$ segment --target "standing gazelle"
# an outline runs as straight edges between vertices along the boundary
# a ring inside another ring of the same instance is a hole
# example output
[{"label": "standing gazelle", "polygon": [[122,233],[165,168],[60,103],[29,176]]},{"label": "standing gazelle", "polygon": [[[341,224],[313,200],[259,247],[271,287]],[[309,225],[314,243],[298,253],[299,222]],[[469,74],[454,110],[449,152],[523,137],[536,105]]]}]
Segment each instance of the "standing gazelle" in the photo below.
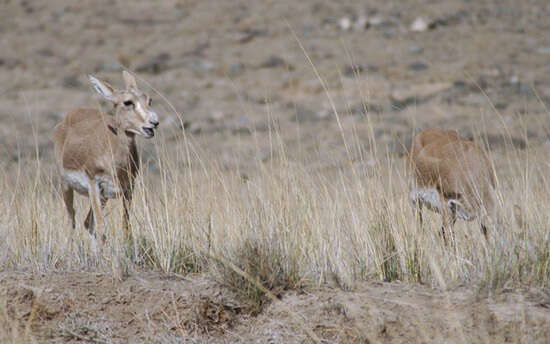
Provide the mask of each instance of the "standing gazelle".
[{"label": "standing gazelle", "polygon": [[409,168],[413,178],[410,190],[410,198],[418,214],[419,220],[422,225],[422,207],[426,206],[430,210],[440,213],[443,219],[442,232],[443,238],[446,242],[445,229],[451,231],[457,218],[469,221],[479,219],[483,235],[487,238],[487,222],[488,215],[494,216],[495,205],[494,192],[495,184],[494,171],[485,154],[475,143],[460,137],[456,131],[436,129],[427,129],[416,136],[412,143],[409,159]]},{"label": "standing gazelle", "polygon": [[71,111],[55,129],[55,154],[62,180],[63,198],[74,229],[75,225],[75,211],[73,205],[73,191],[90,197],[91,207],[84,224],[91,234],[95,235],[96,222],[99,229],[104,231],[102,210],[108,199],[122,196],[124,208],[124,225],[128,236],[129,209],[135,177],[139,169],[139,158],[135,140],[136,134],[149,138],[154,137],[154,130],[159,123],[156,113],[150,109],[151,99],[148,95],[138,90],[135,79],[130,73],[123,71],[126,90],[118,90],[90,75],[89,80],[100,96],[114,104],[114,112],[112,116],[95,109],[78,108]]}]

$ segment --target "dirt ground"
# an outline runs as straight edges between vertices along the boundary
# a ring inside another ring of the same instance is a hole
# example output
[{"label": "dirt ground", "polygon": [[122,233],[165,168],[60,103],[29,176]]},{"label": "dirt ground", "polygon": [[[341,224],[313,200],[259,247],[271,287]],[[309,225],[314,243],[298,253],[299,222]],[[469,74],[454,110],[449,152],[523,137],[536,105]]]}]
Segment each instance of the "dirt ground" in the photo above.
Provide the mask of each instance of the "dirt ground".
[{"label": "dirt ground", "polygon": [[197,276],[179,277],[147,273],[135,275],[123,281],[114,281],[110,276],[90,273],[48,274],[41,275],[2,273],[0,277],[0,301],[3,307],[3,326],[11,326],[22,335],[28,325],[36,342],[64,343],[83,341],[102,343],[296,343],[310,342],[303,327],[290,316],[289,308],[325,343],[506,343],[546,343],[550,337],[550,294],[531,291],[517,292],[508,289],[498,295],[480,296],[468,289],[458,289],[448,292],[397,283],[365,282],[348,292],[326,286],[318,289],[284,294],[279,302],[268,305],[259,316],[252,317],[221,284]]},{"label": "dirt ground", "polygon": [[[364,150],[373,139],[381,152],[402,154],[415,130],[428,127],[452,127],[466,136],[482,136],[493,148],[539,146],[548,142],[547,105],[550,101],[550,42],[548,17],[550,6],[546,1],[485,1],[417,0],[404,2],[356,1],[331,2],[313,1],[164,1],[153,5],[147,1],[134,1],[130,7],[123,1],[86,1],[68,4],[57,0],[42,2],[12,0],[2,3],[0,29],[0,113],[0,163],[9,166],[38,153],[47,164],[52,156],[51,129],[72,106],[100,106],[85,76],[92,73],[118,87],[122,86],[120,71],[124,67],[136,72],[142,86],[153,95],[155,107],[162,121],[159,139],[173,145],[184,125],[199,148],[212,153],[228,166],[237,155],[244,166],[229,166],[247,169],[246,161],[255,154],[266,155],[271,143],[262,139],[270,128],[277,127],[287,145],[300,142],[300,149],[289,153],[317,163],[337,164],[346,155],[341,141],[342,131],[348,136],[357,135]],[[423,17],[429,27],[424,31],[414,31],[411,24]],[[505,140],[500,136],[504,131],[512,138]]]},{"label": "dirt ground", "polygon": [[[46,167],[52,164],[52,128],[72,106],[101,106],[85,78],[91,73],[120,87],[123,67],[135,72],[139,84],[153,95],[155,108],[162,121],[157,141],[175,146],[184,127],[194,145],[229,169],[251,170],[250,157],[270,158],[273,148],[266,136],[275,123],[285,144],[296,149],[284,152],[312,168],[337,165],[347,158],[341,132],[360,140],[357,156],[368,152],[373,141],[378,150],[400,158],[415,131],[427,127],[452,127],[465,136],[480,137],[494,150],[510,147],[545,151],[549,143],[548,105],[550,101],[550,3],[545,0],[505,0],[471,1],[433,0],[391,1],[193,1],[61,1],[6,0],[0,2],[0,169],[7,171],[39,156]],[[315,334],[329,343],[494,342],[547,343],[550,339],[550,292],[508,289],[497,295],[485,295],[465,287],[446,292],[396,283],[363,282],[349,293],[329,286],[288,293],[254,317],[247,313],[227,288],[202,276],[177,277],[141,272],[121,282],[96,273],[31,273],[0,271],[0,319],[6,335],[24,339],[27,330],[37,342],[160,343],[301,343],[309,340],[302,327],[289,316],[288,309],[296,313]],[[411,28],[417,18],[425,18],[427,29],[416,31]],[[152,148],[143,147],[146,159],[156,154]]]}]

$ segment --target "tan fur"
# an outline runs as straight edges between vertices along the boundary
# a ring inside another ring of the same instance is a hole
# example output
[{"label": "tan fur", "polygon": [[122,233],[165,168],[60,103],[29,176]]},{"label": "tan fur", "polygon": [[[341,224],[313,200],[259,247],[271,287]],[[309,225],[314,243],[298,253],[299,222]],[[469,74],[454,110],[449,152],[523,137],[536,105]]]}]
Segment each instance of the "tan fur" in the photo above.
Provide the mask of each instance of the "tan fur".
[{"label": "tan fur", "polygon": [[91,202],[91,207],[84,225],[94,234],[96,218],[99,226],[103,230],[101,211],[108,199],[123,196],[125,215],[125,226],[128,230],[129,209],[135,177],[139,169],[139,157],[135,140],[136,134],[152,138],[153,130],[158,124],[157,116],[149,107],[149,97],[137,89],[134,77],[129,73],[123,72],[126,85],[126,90],[117,90],[108,84],[93,77],[90,80],[98,92],[113,103],[115,110],[112,116],[95,109],[79,108],[71,111],[55,129],[55,149],[56,159],[62,178],[64,200],[74,228],[75,226],[75,212],[73,206],[73,191],[89,195]]},{"label": "tan fur", "polygon": [[457,217],[467,220],[480,219],[483,232],[487,236],[486,218],[487,214],[493,214],[495,205],[494,194],[495,182],[493,169],[484,152],[473,142],[460,137],[456,131],[437,129],[427,129],[416,136],[412,144],[408,163],[413,181],[411,188],[411,198],[422,222],[421,211],[424,204],[418,198],[414,199],[415,195],[421,194],[423,190],[436,190],[441,205],[440,209],[432,209],[440,212],[443,218],[443,226],[442,231],[445,239],[445,229],[451,229]]}]

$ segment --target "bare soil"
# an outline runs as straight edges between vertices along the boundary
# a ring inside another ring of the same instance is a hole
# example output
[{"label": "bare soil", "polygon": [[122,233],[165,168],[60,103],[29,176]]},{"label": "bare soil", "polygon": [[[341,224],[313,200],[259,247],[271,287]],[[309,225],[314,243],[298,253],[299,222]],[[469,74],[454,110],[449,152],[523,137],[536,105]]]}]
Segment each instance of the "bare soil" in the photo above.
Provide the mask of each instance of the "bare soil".
[{"label": "bare soil", "polygon": [[163,343],[167,342],[252,343],[301,343],[310,341],[301,325],[290,316],[289,309],[296,313],[319,338],[328,343],[475,343],[483,342],[500,343],[546,343],[550,337],[550,293],[506,290],[498,295],[482,296],[464,288],[444,292],[423,287],[397,283],[369,282],[361,283],[352,291],[344,291],[326,286],[316,289],[284,293],[279,302],[271,303],[258,316],[251,316],[243,305],[222,285],[199,276],[171,276],[142,272],[123,281],[116,281],[107,275],[88,273],[26,274],[21,273],[1,273],[0,278],[0,299],[4,312],[3,325],[23,335],[27,326],[36,342],[63,343],[83,341],[103,343]]}]

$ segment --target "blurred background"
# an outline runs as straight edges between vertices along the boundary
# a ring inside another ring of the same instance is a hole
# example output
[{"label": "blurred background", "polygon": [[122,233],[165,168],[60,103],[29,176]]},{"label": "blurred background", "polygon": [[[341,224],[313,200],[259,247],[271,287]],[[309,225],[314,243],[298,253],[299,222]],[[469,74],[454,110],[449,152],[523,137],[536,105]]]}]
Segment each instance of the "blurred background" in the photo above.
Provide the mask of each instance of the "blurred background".
[{"label": "blurred background", "polygon": [[[79,106],[108,108],[92,91],[85,75],[92,74],[122,88],[121,70],[128,69],[136,74],[140,87],[151,94],[161,119],[159,141],[172,145],[180,141],[183,127],[191,140],[206,152],[213,153],[226,168],[246,168],[250,158],[269,160],[278,150],[264,137],[275,127],[283,141],[292,146],[285,154],[319,166],[339,165],[341,159],[366,160],[373,151],[402,156],[415,132],[425,127],[447,127],[457,129],[463,136],[479,138],[494,150],[510,145],[521,150],[548,145],[548,104],[550,100],[550,6],[547,1],[460,1],[444,0],[380,1],[172,1],[50,1],[6,0],[0,6],[0,166],[8,168],[23,159],[35,159],[38,154],[46,164],[53,156],[52,129],[69,109]],[[354,138],[346,150],[345,137]],[[147,145],[145,156],[153,152]]]}]

